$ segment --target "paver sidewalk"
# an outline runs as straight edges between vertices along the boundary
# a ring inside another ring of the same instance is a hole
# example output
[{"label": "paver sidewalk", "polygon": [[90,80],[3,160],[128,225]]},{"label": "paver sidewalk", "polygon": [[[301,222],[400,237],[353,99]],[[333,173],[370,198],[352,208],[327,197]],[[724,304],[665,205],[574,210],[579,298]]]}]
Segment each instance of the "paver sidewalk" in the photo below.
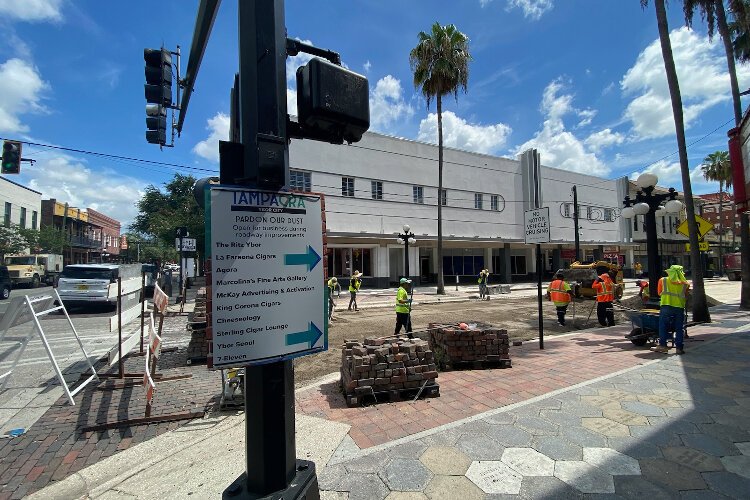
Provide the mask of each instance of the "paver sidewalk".
[{"label": "paver sidewalk", "polygon": [[[750,350],[750,334],[734,331],[750,322],[750,315],[730,306],[711,309],[715,323],[693,328],[685,357],[658,355],[622,339],[626,327],[579,333],[547,340],[544,352],[531,342],[512,352],[513,369],[440,373],[441,397],[426,401],[389,403],[362,408],[347,408],[331,383],[298,391],[298,454],[315,458],[323,498],[375,499],[390,498],[502,498],[519,495],[524,498],[634,498],[648,495],[658,498],[747,498],[750,443],[750,369],[746,360]],[[239,415],[219,433],[192,431],[186,426],[120,452],[39,491],[33,498],[72,498],[87,492],[91,498],[129,495],[152,498],[217,498],[241,469],[242,419]]]}]

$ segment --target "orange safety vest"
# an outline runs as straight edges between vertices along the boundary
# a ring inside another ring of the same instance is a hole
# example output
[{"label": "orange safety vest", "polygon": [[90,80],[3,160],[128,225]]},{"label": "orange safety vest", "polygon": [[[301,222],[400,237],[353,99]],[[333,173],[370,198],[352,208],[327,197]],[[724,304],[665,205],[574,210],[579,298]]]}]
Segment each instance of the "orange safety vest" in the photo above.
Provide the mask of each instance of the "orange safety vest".
[{"label": "orange safety vest", "polygon": [[550,293],[550,298],[553,302],[560,303],[566,303],[570,302],[571,298],[570,294],[564,289],[564,280],[554,280],[550,285],[549,291]]},{"label": "orange safety vest", "polygon": [[592,286],[597,292],[596,298],[597,302],[614,302],[614,283],[610,282],[603,282],[601,283],[594,283]]}]

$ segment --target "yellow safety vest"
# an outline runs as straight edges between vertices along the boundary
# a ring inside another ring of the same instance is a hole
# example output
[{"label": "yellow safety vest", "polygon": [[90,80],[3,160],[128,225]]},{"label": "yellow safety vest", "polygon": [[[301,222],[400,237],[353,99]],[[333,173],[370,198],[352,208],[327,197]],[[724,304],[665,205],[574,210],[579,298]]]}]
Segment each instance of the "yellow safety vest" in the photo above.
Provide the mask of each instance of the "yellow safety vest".
[{"label": "yellow safety vest", "polygon": [[399,287],[397,294],[397,300],[395,310],[398,313],[409,313],[409,303],[402,303],[402,301],[406,302],[408,299],[408,295],[407,291],[403,288]]},{"label": "yellow safety vest", "polygon": [[660,281],[661,286],[660,301],[660,305],[664,306],[665,305],[684,309],[686,305],[688,284],[684,282],[672,282],[667,279],[669,278],[661,278]]}]

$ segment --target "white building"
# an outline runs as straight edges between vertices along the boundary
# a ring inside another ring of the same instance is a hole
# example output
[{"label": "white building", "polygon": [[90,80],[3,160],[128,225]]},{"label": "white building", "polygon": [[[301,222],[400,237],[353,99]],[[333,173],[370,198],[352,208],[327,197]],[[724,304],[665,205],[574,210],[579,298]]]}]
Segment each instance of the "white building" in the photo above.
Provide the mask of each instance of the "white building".
[{"label": "white building", "polygon": [[39,229],[40,224],[41,204],[42,193],[38,192],[8,179],[7,175],[0,177],[0,203],[4,207],[3,218],[3,226],[8,227],[12,224],[22,228]]},{"label": "white building", "polygon": [[[437,252],[438,146],[367,132],[361,142],[351,145],[336,145],[304,140],[292,141],[290,149],[291,184],[293,188],[325,194],[329,275],[348,276],[356,269],[365,274],[365,285],[382,287],[394,283],[404,272],[404,247],[395,240],[405,224],[409,225],[418,243],[409,246],[410,275],[419,282],[435,282],[438,268]],[[535,272],[534,245],[524,245],[524,211],[532,208],[533,168],[530,154],[522,161],[444,148],[443,234],[444,246],[443,261],[446,285],[473,280],[482,268],[490,269],[494,283],[530,278]],[[547,167],[540,167],[541,206],[550,208],[551,243],[542,245],[545,271],[551,272],[571,262],[574,256],[574,233],[571,187],[577,184],[580,214],[581,259],[601,258],[606,250],[620,252],[623,245],[618,217],[624,194],[617,187],[627,180],[613,180]]]}]

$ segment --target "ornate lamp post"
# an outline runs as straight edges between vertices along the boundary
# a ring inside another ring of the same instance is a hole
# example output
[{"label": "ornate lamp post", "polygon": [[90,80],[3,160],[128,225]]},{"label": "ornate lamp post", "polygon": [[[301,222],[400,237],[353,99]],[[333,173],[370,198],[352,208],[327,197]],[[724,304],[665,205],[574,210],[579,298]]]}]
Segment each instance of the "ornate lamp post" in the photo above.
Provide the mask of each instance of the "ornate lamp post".
[{"label": "ornate lamp post", "polygon": [[403,234],[398,234],[397,239],[398,243],[404,245],[405,249],[404,255],[405,257],[405,276],[408,280],[410,278],[409,261],[408,248],[409,250],[409,244],[415,244],[417,240],[414,238],[414,234],[410,232],[410,226],[405,224],[402,229],[403,229]]},{"label": "ornate lamp post", "polygon": [[643,215],[644,217],[647,240],[648,273],[649,277],[649,289],[650,295],[649,306],[658,307],[657,288],[662,272],[661,262],[658,250],[658,239],[656,225],[656,216],[663,216],[667,213],[679,213],[682,209],[682,203],[676,199],[678,194],[675,189],[670,187],[667,193],[653,193],[658,180],[655,174],[645,173],[639,176],[635,183],[639,189],[636,193],[635,199],[631,200],[629,195],[625,196],[623,209],[620,215],[629,219],[637,215]]}]

